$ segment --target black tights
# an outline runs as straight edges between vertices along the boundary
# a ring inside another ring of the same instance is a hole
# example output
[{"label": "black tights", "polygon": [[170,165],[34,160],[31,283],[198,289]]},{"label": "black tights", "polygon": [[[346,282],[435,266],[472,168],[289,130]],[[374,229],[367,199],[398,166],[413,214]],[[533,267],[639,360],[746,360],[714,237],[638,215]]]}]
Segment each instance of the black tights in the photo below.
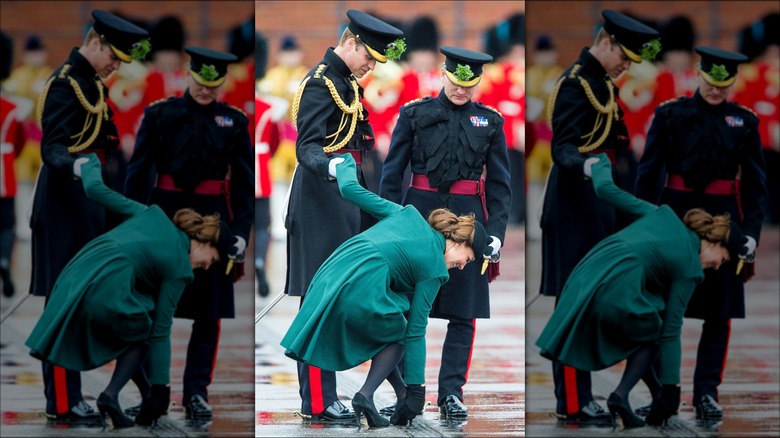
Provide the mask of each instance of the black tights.
[{"label": "black tights", "polygon": [[404,352],[403,346],[397,343],[391,343],[373,357],[366,381],[358,392],[367,398],[368,400],[373,401],[373,396],[375,391],[386,378],[392,385],[397,397],[403,398],[405,390],[404,384],[397,366],[403,356]]},{"label": "black tights", "polygon": [[136,385],[143,398],[147,396],[151,387],[144,370],[143,365],[146,359],[148,352],[148,346],[141,344],[135,344],[121,354],[117,357],[116,365],[110,381],[104,392],[109,397],[117,400],[119,392],[131,378]]},{"label": "black tights", "polygon": [[625,400],[628,400],[628,394],[640,379],[644,381],[650,391],[654,399],[660,391],[660,384],[654,370],[653,366],[658,354],[658,346],[654,344],[645,344],[628,357],[625,369],[618,385],[614,392]]}]

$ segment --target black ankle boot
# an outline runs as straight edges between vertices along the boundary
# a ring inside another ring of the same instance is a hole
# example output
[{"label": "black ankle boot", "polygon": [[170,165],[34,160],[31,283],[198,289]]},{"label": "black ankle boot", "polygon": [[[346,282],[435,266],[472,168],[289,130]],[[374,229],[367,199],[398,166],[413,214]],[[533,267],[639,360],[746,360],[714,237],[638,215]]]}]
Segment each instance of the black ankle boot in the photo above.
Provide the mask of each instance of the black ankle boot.
[{"label": "black ankle boot", "polygon": [[365,414],[367,422],[370,427],[387,427],[390,425],[390,421],[379,414],[372,401],[370,401],[360,393],[356,393],[352,400],[352,404],[357,420],[358,425],[360,425],[361,412]]},{"label": "black ankle boot", "polygon": [[640,417],[634,414],[627,400],[625,400],[617,394],[613,392],[610,395],[607,400],[607,405],[610,413],[613,419],[613,426],[615,423],[615,418],[616,414],[620,415],[624,428],[633,428],[642,427],[645,425],[645,421]]},{"label": "black ankle boot", "polygon": [[130,427],[134,425],[134,421],[123,413],[117,400],[111,398],[104,393],[101,393],[97,399],[96,404],[101,415],[106,413],[110,416],[115,429]]}]

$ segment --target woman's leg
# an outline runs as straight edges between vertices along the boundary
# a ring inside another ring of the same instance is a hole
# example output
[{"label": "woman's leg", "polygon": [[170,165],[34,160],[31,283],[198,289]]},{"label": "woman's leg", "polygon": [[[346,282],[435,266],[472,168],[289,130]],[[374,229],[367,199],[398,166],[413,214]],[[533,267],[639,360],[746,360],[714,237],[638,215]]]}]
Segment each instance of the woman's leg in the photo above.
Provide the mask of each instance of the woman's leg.
[{"label": "woman's leg", "polygon": [[[132,377],[138,386],[138,383],[135,379],[138,371],[142,369],[142,365],[146,358],[148,350],[147,346],[142,344],[136,344],[131,347],[120,355],[117,359],[115,368],[110,381],[104,392],[110,398],[116,400],[119,392]],[[142,390],[141,385],[139,385],[139,390]],[[145,394],[142,391],[142,396]]]},{"label": "woman's leg", "polygon": [[373,400],[373,395],[376,390],[385,379],[390,380],[392,371],[397,373],[397,378],[393,377],[396,383],[391,380],[396,394],[399,394],[398,381],[403,386],[403,382],[397,369],[397,366],[404,354],[403,346],[396,343],[388,345],[375,356],[372,360],[368,375],[364,384],[358,392],[369,400]]},{"label": "woman's leg", "polygon": [[[627,358],[626,367],[619,383],[614,392],[620,396],[623,400],[628,400],[628,394],[640,379],[645,379],[648,373],[652,371],[652,366],[658,354],[658,346],[654,344],[645,344],[633,353]],[[648,383],[648,386],[652,393],[653,389]]]}]

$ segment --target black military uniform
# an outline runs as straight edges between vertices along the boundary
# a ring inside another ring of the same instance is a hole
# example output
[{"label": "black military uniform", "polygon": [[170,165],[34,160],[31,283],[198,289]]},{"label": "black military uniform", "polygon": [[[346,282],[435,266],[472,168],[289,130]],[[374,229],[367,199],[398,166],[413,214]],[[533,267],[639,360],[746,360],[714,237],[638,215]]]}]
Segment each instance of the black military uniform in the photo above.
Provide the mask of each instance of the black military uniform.
[{"label": "black military uniform", "polygon": [[[383,168],[379,195],[396,203],[401,203],[403,194],[402,179],[407,165],[411,165],[412,184],[403,198],[403,205],[414,205],[425,218],[435,208],[447,208],[457,215],[473,213],[489,234],[503,241],[507,224],[511,192],[510,187],[509,164],[501,114],[492,108],[473,101],[460,105],[453,104],[442,90],[436,98],[428,97],[412,101],[402,106]],[[443,348],[439,380],[438,404],[444,414],[453,417],[465,417],[468,411],[463,404],[463,386],[466,382],[475,332],[475,318],[490,318],[488,276],[481,275],[482,261],[466,265],[463,270],[450,270],[450,279],[441,289],[432,306],[431,317],[450,320]],[[440,50],[445,56],[445,73],[449,81],[461,87],[474,87],[480,82],[483,65],[493,59],[489,55],[459,48],[443,46]]]},{"label": "black military uniform", "polygon": [[[106,230],[106,209],[87,198],[80,182],[73,172],[75,159],[90,153],[96,153],[103,164],[118,147],[117,129],[113,121],[113,114],[106,101],[108,92],[91,61],[82,52],[86,45],[81,49],[73,48],[66,62],[55,70],[45,85],[40,97],[41,112],[38,116],[42,129],[41,152],[43,162],[36,185],[30,222],[32,233],[32,273],[30,294],[48,297],[62,269],[83,246]],[[46,415],[64,422],[99,421],[99,416],[82,400],[80,374],[43,362],[44,391],[47,399]],[[125,20],[104,11],[96,10],[91,13],[95,21],[93,28],[103,44],[107,44],[114,56],[124,63],[146,54],[141,41],[148,36],[146,31]],[[109,179],[104,167],[104,178]]]},{"label": "black military uniform", "polygon": [[[368,113],[360,100],[362,90],[347,63],[330,47],[317,66],[310,70],[300,86],[293,102],[293,120],[297,127],[296,156],[299,163],[292,181],[285,225],[287,232],[287,270],[285,291],[288,295],[304,297],[316,271],[333,251],[346,240],[361,231],[361,221],[365,229],[371,221],[367,215],[362,215],[358,208],[341,197],[336,180],[328,177],[328,166],[330,158],[347,153],[352,154],[358,166],[358,179],[365,187],[365,180],[360,165],[366,152],[374,147],[373,131],[367,120]],[[354,415],[339,401],[336,392],[335,373],[298,363],[302,414],[325,419],[354,419]],[[376,61],[385,62],[393,51],[388,49],[401,45],[395,42],[404,36],[401,31],[368,14],[350,9],[347,13],[349,20],[348,28]]]},{"label": "black military uniform", "polygon": [[[700,87],[693,96],[680,98],[661,104],[657,109],[647,137],[647,144],[639,165],[636,189],[637,196],[651,202],[670,205],[681,218],[689,208],[699,207],[715,214],[728,213],[739,224],[743,234],[759,241],[766,199],[766,180],[757,116],[750,110],[737,104],[725,101],[717,105],[707,103]],[[745,274],[752,271],[752,264],[745,265],[746,272],[736,273],[741,259],[733,258],[716,270],[705,270],[705,281],[698,286],[688,305],[686,316],[704,320],[698,351],[694,379],[693,403],[698,417],[722,418],[722,412],[718,404],[718,386],[722,380],[730,332],[730,318],[745,318],[744,286]],[[713,48],[699,46],[695,51],[701,55],[700,70],[701,80],[715,87],[728,88],[736,81],[737,64],[748,61],[744,55]],[[665,188],[659,189],[665,176]]]},{"label": "black military uniform", "polygon": [[[616,101],[619,91],[610,78],[601,62],[587,48],[582,50],[577,61],[562,74],[550,97],[548,118],[553,131],[551,146],[553,165],[547,182],[541,219],[542,237],[542,275],[540,294],[558,297],[572,270],[592,247],[617,230],[618,220],[615,209],[596,197],[591,183],[583,174],[584,161],[594,154],[606,153],[613,165],[628,148],[629,138],[622,113]],[[580,371],[553,361],[553,373],[557,403],[556,413],[568,421],[603,421],[607,413],[592,400],[590,372]],[[620,13],[606,10],[602,13],[605,19],[604,30],[613,37],[626,56],[634,62],[641,62],[643,58],[639,53],[642,46],[658,35],[656,31]]]},{"label": "black military uniform", "polygon": [[[140,202],[159,205],[171,217],[181,208],[193,208],[201,214],[219,213],[235,235],[247,241],[253,221],[254,188],[253,177],[253,152],[248,129],[249,120],[241,110],[218,101],[205,105],[196,102],[189,88],[181,98],[173,97],[148,105],[138,134],[135,149],[129,164],[125,189],[126,196]],[[196,271],[195,279],[184,292],[174,316],[194,320],[187,355],[183,385],[183,402],[188,418],[211,418],[207,389],[213,374],[219,338],[221,318],[235,318],[233,283],[242,273],[226,272],[232,260],[221,259],[207,271]],[[237,60],[235,56],[225,52],[191,46],[184,49],[191,57],[189,68],[192,80],[205,87],[214,88],[224,84],[228,64]],[[153,189],[149,181],[155,181]]]}]

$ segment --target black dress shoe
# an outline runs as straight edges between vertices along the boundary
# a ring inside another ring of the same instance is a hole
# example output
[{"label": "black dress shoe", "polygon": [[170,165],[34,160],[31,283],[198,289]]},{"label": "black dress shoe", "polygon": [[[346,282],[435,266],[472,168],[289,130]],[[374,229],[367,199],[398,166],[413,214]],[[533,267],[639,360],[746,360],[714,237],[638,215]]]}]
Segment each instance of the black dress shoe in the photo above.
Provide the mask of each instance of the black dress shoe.
[{"label": "black dress shoe", "polygon": [[392,405],[384,407],[385,408],[380,409],[379,413],[385,416],[392,416],[396,409],[397,405],[397,403]]},{"label": "black dress shoe", "polygon": [[53,423],[58,424],[82,425],[89,426],[103,426],[104,422],[102,415],[96,411],[84,401],[81,400],[67,412],[63,414],[59,414],[50,419]]},{"label": "black dress shoe", "polygon": [[461,401],[457,396],[451,394],[447,396],[439,406],[440,410],[440,414],[445,416],[448,418],[467,418],[468,414],[468,409]]},{"label": "black dress shoe", "polygon": [[709,422],[719,421],[723,419],[723,409],[711,395],[705,395],[698,403],[694,404],[695,414],[696,420],[708,421]]},{"label": "black dress shoe", "polygon": [[312,420],[316,421],[339,422],[350,422],[354,423],[357,418],[354,412],[349,410],[340,400],[336,400],[330,405],[320,414],[312,415]]},{"label": "black dress shoe", "polygon": [[212,409],[202,396],[198,395],[193,395],[187,404],[184,404],[185,418],[189,420],[197,419],[198,420],[209,420],[213,417]]},{"label": "black dress shoe", "polygon": [[592,400],[584,406],[577,413],[565,415],[567,414],[559,415],[559,417],[564,422],[570,424],[591,425],[608,427],[612,427],[612,420],[611,415],[598,404]]}]

